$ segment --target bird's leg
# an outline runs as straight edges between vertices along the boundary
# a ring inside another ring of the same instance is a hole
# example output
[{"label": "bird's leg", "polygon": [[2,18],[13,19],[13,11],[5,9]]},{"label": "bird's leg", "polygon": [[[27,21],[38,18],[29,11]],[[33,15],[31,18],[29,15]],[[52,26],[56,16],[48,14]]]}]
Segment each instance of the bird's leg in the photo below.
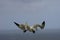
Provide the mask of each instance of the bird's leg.
[{"label": "bird's leg", "polygon": [[35,33],[35,31],[32,32]]},{"label": "bird's leg", "polygon": [[24,32],[28,31],[26,30],[22,31]]}]

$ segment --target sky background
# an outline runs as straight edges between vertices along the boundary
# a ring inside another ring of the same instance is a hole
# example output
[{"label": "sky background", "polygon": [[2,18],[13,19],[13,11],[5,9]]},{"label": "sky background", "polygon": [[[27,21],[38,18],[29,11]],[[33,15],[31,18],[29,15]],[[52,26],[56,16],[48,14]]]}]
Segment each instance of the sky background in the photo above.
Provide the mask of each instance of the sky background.
[{"label": "sky background", "polygon": [[27,22],[29,25],[33,25],[38,23],[39,24],[40,24],[44,21],[46,21],[46,24],[45,29],[57,29],[55,30],[60,29],[60,0],[0,0],[0,30],[15,30],[19,28],[17,27],[16,26],[13,22],[14,22],[14,21],[21,24],[22,23],[23,23]]}]

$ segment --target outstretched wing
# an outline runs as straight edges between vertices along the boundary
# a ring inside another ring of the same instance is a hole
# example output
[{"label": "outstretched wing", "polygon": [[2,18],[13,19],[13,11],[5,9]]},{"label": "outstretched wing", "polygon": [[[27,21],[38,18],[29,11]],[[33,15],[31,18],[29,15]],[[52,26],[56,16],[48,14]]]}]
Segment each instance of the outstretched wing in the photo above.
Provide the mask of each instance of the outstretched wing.
[{"label": "outstretched wing", "polygon": [[19,28],[23,30],[25,30],[25,25],[23,24],[19,24],[15,22],[13,23]]},{"label": "outstretched wing", "polygon": [[33,28],[37,30],[38,27],[42,27],[38,24],[34,24],[36,25],[33,25]]},{"label": "outstretched wing", "polygon": [[44,20],[40,26],[40,24],[36,24],[32,27],[35,28],[37,31],[37,27],[40,27],[42,30],[45,26],[45,22]]}]

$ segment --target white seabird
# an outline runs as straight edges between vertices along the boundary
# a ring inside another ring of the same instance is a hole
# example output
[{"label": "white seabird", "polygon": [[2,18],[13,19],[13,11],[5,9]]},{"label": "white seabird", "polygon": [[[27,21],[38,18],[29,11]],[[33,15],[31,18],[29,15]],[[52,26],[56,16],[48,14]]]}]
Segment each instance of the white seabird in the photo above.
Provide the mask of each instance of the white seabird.
[{"label": "white seabird", "polygon": [[32,27],[27,24],[28,23],[23,24],[19,24],[15,22],[13,23],[17,25],[17,27],[18,27],[24,31],[24,32],[29,31],[35,33],[35,32],[39,26],[41,29],[44,29],[45,25],[45,21],[44,20],[40,26],[40,24],[36,24],[32,26]]}]

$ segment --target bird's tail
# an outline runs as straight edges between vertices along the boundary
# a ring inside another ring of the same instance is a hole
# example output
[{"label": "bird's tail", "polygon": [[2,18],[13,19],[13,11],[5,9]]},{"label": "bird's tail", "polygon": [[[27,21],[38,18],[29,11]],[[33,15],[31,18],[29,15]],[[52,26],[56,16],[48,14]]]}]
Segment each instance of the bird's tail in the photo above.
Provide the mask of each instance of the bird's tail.
[{"label": "bird's tail", "polygon": [[16,24],[18,27],[19,25],[19,24],[15,22],[13,23]]}]

